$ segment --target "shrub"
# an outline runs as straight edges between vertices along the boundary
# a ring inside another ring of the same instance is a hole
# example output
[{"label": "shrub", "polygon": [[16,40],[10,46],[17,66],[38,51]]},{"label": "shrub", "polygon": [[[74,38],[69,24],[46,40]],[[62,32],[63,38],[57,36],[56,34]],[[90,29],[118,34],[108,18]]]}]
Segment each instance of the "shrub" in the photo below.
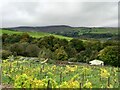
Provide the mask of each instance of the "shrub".
[{"label": "shrub", "polygon": [[2,34],[2,42],[6,41],[4,40],[10,35],[6,34]]},{"label": "shrub", "polygon": [[6,35],[4,34],[2,38],[4,43],[15,43],[20,41],[21,37],[21,36],[16,34],[10,35]]},{"label": "shrub", "polygon": [[75,48],[73,48],[68,45],[69,46],[65,47],[65,50],[68,55],[68,58],[71,58],[76,57],[77,52]]},{"label": "shrub", "polygon": [[80,53],[80,51],[85,49],[83,42],[84,41],[82,41],[78,39],[72,39],[72,41],[71,39],[69,43],[71,47],[76,49],[78,53],[79,51]]},{"label": "shrub", "polygon": [[116,46],[108,46],[106,47],[99,52],[98,57],[99,59],[103,60],[105,64],[109,65],[118,66],[120,63],[118,61],[118,55],[119,55],[118,51],[118,47]]},{"label": "shrub", "polygon": [[60,60],[67,60],[68,58],[68,56],[64,49],[65,48],[61,46],[60,48],[56,49],[54,53],[55,59]]},{"label": "shrub", "polygon": [[102,45],[100,41],[98,40],[89,40],[91,41],[87,40],[89,41],[84,42],[84,45],[86,49],[95,50],[100,51],[102,49]]},{"label": "shrub", "polygon": [[25,51],[26,51],[27,56],[33,57],[37,57],[39,53],[40,49],[36,44],[31,44],[27,46]]},{"label": "shrub", "polygon": [[5,59],[11,55],[13,54],[9,51],[7,50],[1,50],[0,52],[0,56],[1,55],[3,59]]},{"label": "shrub", "polygon": [[23,55],[25,50],[24,49],[23,45],[20,43],[14,43],[16,44],[12,44],[10,47],[10,51],[13,53],[16,53],[18,55]]},{"label": "shrub", "polygon": [[103,43],[103,47],[110,46],[117,46],[119,42],[114,40],[107,40],[107,41]]},{"label": "shrub", "polygon": [[51,59],[52,57],[52,51],[49,49],[44,48],[42,49],[41,49],[39,53],[38,58],[43,58],[48,59],[46,58]]}]

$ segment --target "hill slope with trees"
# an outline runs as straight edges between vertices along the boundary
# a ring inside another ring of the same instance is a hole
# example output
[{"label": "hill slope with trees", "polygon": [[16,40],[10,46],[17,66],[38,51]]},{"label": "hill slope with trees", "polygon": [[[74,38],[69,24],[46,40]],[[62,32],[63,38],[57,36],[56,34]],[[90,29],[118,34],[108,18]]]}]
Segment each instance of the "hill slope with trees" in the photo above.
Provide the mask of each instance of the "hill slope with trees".
[{"label": "hill slope with trees", "polygon": [[70,40],[62,39],[52,36],[53,35],[38,38],[32,37],[27,33],[26,33],[19,34],[14,34],[8,35],[10,34],[2,34],[2,49],[1,54],[2,52],[2,58],[6,58],[11,55],[18,56],[34,57],[38,57],[43,59],[47,59],[46,58],[53,62],[54,62],[57,60],[61,61],[65,61],[78,62],[87,63],[91,60],[95,59],[99,59],[105,62],[105,65],[109,65],[118,66],[120,65],[120,63],[118,63],[118,42],[120,41],[112,40],[108,40],[105,42],[101,42],[98,40],[89,40],[85,41],[85,42],[79,39],[75,38],[74,38]]}]

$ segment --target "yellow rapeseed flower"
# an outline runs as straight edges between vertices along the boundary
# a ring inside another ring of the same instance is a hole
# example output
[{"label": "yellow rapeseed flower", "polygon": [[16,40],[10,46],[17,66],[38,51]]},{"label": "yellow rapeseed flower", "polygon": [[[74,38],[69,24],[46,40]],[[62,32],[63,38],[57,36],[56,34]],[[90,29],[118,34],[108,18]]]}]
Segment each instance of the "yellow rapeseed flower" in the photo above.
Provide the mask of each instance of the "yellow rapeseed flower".
[{"label": "yellow rapeseed flower", "polygon": [[100,76],[103,78],[107,78],[111,75],[110,74],[106,69],[102,69],[101,67],[100,71],[101,69]]},{"label": "yellow rapeseed flower", "polygon": [[85,84],[84,83],[83,88],[92,88],[92,83],[87,80]]},{"label": "yellow rapeseed flower", "polygon": [[73,72],[77,70],[77,65],[73,66],[75,67],[71,67],[68,65],[66,65],[66,70],[71,71],[69,72]]}]

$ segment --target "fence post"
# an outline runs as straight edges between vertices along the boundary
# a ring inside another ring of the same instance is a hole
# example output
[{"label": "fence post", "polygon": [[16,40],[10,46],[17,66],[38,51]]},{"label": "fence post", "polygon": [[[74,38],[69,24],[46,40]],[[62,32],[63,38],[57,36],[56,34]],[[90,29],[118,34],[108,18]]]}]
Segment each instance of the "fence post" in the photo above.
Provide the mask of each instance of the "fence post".
[{"label": "fence post", "polygon": [[60,74],[60,84],[62,81],[62,71]]},{"label": "fence post", "polygon": [[82,83],[80,81],[80,90],[82,90]]},{"label": "fence post", "polygon": [[110,77],[108,77],[108,87],[110,87]]},{"label": "fence post", "polygon": [[48,90],[52,90],[52,87],[50,87],[50,80],[48,80],[47,89]]},{"label": "fence post", "polygon": [[30,68],[31,66],[31,61],[29,64]]}]

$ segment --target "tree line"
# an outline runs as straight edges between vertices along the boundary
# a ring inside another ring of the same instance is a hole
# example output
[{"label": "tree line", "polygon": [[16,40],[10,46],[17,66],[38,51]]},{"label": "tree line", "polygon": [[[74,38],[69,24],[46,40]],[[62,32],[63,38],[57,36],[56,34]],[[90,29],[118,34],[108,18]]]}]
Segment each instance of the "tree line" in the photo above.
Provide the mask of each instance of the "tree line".
[{"label": "tree line", "polygon": [[82,31],[77,30],[75,31],[68,31],[56,32],[52,32],[52,34],[63,35],[64,36],[76,38],[93,38],[97,39],[104,38],[109,38],[113,40],[117,40],[117,36],[119,35],[115,35],[111,33],[91,33],[91,31],[89,30],[80,30]]},{"label": "tree line", "polygon": [[105,42],[103,42],[103,43],[98,40],[90,40],[84,41],[79,39],[73,38],[73,39],[69,41],[65,39],[55,38],[57,37],[51,36],[47,36],[39,38],[35,38],[30,36],[29,34],[25,33],[24,33],[20,35],[16,34],[8,35],[10,34],[2,34],[2,50],[0,53],[2,54],[2,58],[5,59],[9,56],[11,55],[18,56],[35,57],[46,59],[47,58],[53,61],[54,62],[55,60],[66,61],[78,62],[89,63],[89,61],[95,59],[99,59],[103,61],[107,65],[119,66],[120,63],[117,62],[119,62],[118,59],[119,54],[118,53],[118,42],[120,41],[112,40],[108,40]]}]

